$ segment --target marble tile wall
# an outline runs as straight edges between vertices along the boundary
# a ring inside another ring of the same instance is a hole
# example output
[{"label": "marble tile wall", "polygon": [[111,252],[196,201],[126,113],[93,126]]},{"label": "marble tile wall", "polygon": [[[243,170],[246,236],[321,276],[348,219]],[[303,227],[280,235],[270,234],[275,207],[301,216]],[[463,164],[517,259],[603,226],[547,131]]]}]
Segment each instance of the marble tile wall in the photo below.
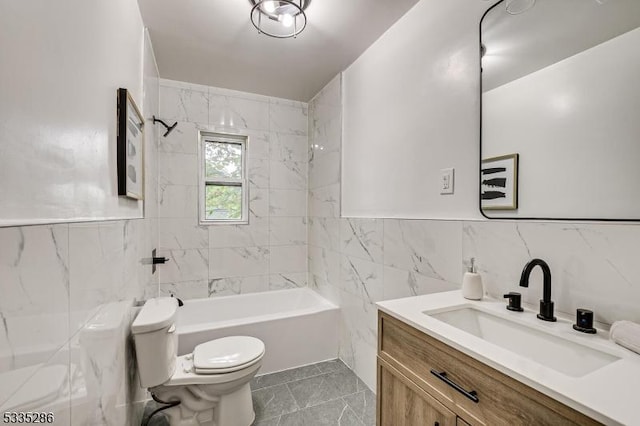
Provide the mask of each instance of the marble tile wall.
[{"label": "marble tile wall", "polygon": [[[111,425],[138,424],[147,395],[139,386],[129,329],[134,316],[133,300],[158,293],[158,274],[152,274],[151,267],[141,260],[151,257],[151,251],[158,244],[157,169],[157,135],[154,126],[148,126],[145,136],[145,219],[139,219],[0,228],[0,413],[7,411],[53,412],[56,425]],[[149,39],[145,36],[144,98],[142,104],[145,117],[158,114],[158,76]]]},{"label": "marble tile wall", "polygon": [[488,295],[499,298],[507,291],[521,291],[525,302],[536,306],[542,294],[541,273],[534,271],[529,289],[518,287],[520,274],[526,262],[535,257],[544,258],[552,268],[553,296],[557,311],[573,315],[577,306],[595,310],[597,320],[606,325],[621,319],[640,320],[637,302],[640,298],[640,280],[635,272],[635,247],[640,239],[640,226],[625,224],[595,224],[507,221],[460,221],[340,218],[340,181],[341,111],[340,80],[339,75],[309,103],[309,286],[342,307],[340,358],[352,368],[368,386],[375,390],[375,363],[377,330],[375,301],[453,290],[460,287],[462,275],[470,258],[475,257]]},{"label": "marble tile wall", "polygon": [[309,180],[309,286],[342,307],[340,358],[355,371],[371,389],[375,389],[375,364],[377,333],[377,314],[375,303],[382,300],[456,289],[460,280],[462,248],[462,226],[461,222],[340,218],[341,76],[337,76],[309,103],[309,145],[310,149]]},{"label": "marble tile wall", "polygon": [[[160,98],[160,118],[178,122],[177,128],[169,135],[159,140],[159,237],[161,254],[170,258],[170,262],[161,268],[160,294],[173,293],[182,298],[211,297],[307,285],[307,182],[308,178],[307,105],[303,103],[216,88],[161,79]],[[249,135],[248,161],[250,208],[249,225],[198,225],[198,134],[199,130]]]}]

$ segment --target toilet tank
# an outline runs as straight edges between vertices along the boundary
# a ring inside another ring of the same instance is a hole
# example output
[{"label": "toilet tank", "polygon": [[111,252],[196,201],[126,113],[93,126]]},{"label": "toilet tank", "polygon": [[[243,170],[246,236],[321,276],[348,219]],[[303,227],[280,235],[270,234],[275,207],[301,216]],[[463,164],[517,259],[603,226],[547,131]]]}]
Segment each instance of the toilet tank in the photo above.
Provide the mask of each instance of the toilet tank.
[{"label": "toilet tank", "polygon": [[142,387],[149,388],[163,384],[173,375],[176,365],[178,343],[176,329],[174,324],[178,306],[177,299],[168,297],[149,299],[144,305],[131,325],[134,340],[139,377]]}]

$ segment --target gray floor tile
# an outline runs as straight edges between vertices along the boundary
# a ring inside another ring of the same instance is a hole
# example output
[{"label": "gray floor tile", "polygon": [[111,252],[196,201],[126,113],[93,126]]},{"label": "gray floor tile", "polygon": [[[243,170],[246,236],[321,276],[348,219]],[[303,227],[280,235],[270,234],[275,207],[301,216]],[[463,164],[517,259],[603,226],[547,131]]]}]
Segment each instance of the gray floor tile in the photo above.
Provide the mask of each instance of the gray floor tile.
[{"label": "gray floor tile", "polygon": [[349,370],[348,366],[340,359],[336,359],[334,360],[326,361],[315,364],[321,373],[325,373],[332,372],[338,370]]},{"label": "gray floor tile", "polygon": [[366,390],[342,397],[343,399],[349,406],[361,421],[367,426],[375,426],[376,420],[376,397],[374,393],[369,390]]},{"label": "gray floor tile", "polygon": [[251,387],[253,391],[263,388],[298,380],[320,374],[321,373],[316,364],[269,374],[258,376],[253,379],[251,383]]},{"label": "gray floor tile", "polygon": [[360,379],[359,379],[355,373],[348,369],[340,371],[335,371],[327,374],[329,380],[333,382],[334,386],[340,390],[340,396],[343,396],[369,389]]},{"label": "gray floor tile", "polygon": [[375,426],[375,396],[357,376],[341,360],[331,360],[312,365],[261,376],[252,381],[254,405],[256,420],[252,426]]},{"label": "gray floor tile", "polygon": [[332,380],[329,379],[328,374],[321,375],[312,377],[293,382],[287,384],[295,400],[300,408],[305,408],[320,404],[327,401],[341,397],[340,390],[336,388]]},{"label": "gray floor tile", "polygon": [[269,419],[259,420],[254,421],[251,426],[279,426],[280,422],[280,416],[276,417],[274,417]]},{"label": "gray floor tile", "polygon": [[252,392],[254,410],[256,415],[256,421],[260,421],[296,411],[298,407],[286,384],[282,384],[261,389]]},{"label": "gray floor tile", "polygon": [[312,407],[304,409],[294,413],[282,416],[280,422],[280,426],[362,426],[361,422],[345,402],[341,399],[337,399]]},{"label": "gray floor tile", "polygon": [[357,377],[354,373],[348,370],[339,370],[289,383],[287,385],[300,408],[305,408],[314,406],[330,400],[337,399],[347,395],[362,391],[364,385]]}]

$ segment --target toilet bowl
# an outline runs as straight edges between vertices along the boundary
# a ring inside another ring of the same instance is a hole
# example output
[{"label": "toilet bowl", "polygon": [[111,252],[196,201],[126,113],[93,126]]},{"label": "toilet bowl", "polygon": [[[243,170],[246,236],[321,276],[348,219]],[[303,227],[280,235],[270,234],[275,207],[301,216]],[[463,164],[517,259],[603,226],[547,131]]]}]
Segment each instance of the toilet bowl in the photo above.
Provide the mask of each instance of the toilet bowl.
[{"label": "toilet bowl", "polygon": [[147,301],[132,324],[140,381],[142,386],[149,389],[157,400],[181,403],[162,411],[168,415],[171,426],[249,426],[255,418],[251,397],[250,382],[260,368],[265,349],[262,340],[246,336],[225,337],[200,344],[190,354],[177,356],[177,337],[174,324],[178,306],[176,298],[156,298]]}]

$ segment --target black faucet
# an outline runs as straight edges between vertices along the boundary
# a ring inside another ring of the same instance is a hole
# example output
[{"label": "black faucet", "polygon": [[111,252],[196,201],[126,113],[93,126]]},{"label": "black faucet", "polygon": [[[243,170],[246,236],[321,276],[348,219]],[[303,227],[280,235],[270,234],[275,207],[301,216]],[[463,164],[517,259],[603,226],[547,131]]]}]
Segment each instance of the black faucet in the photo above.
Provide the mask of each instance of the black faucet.
[{"label": "black faucet", "polygon": [[554,303],[551,299],[551,272],[549,266],[545,261],[536,258],[526,264],[522,272],[520,282],[520,286],[525,287],[529,287],[529,277],[534,267],[540,266],[543,272],[543,297],[540,301],[540,311],[537,316],[540,320],[555,322],[556,318],[554,315]]}]

